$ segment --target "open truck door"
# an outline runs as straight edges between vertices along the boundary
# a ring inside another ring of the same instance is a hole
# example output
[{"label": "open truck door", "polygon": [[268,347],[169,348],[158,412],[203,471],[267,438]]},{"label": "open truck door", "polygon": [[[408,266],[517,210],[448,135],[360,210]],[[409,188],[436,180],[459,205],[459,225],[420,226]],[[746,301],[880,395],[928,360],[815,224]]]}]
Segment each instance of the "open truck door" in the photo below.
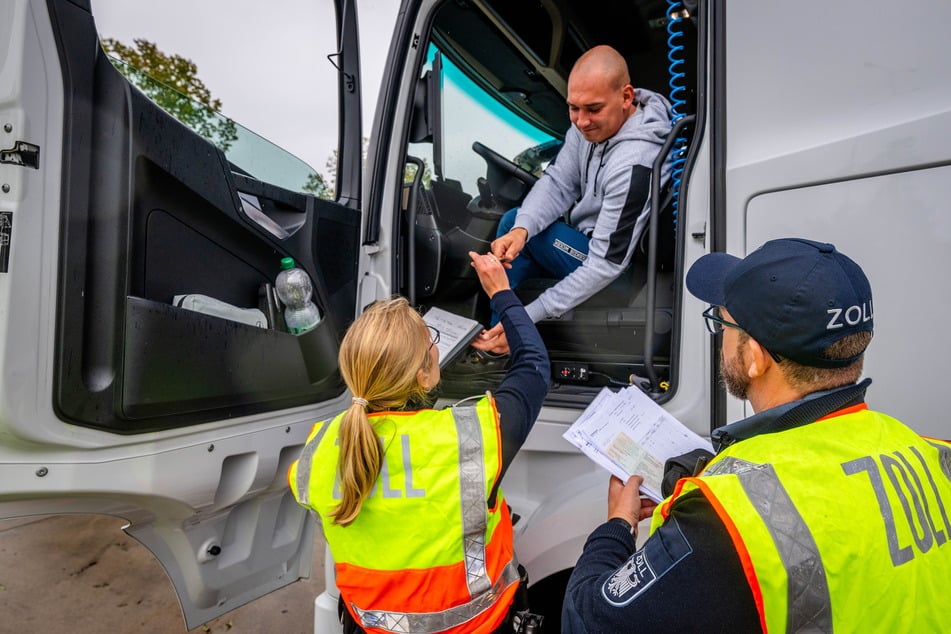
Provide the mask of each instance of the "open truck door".
[{"label": "open truck door", "polygon": [[[257,149],[246,153],[253,161],[236,158],[165,112],[117,70],[101,49],[89,0],[13,0],[0,7],[0,182],[0,490],[0,518],[63,513],[98,513],[126,518],[126,529],[161,561],[179,596],[188,630],[309,573],[316,524],[289,494],[285,475],[315,421],[338,410],[345,388],[336,365],[338,342],[354,314],[361,214],[359,209],[360,121],[355,3],[337,1],[337,41],[324,45],[337,69],[340,115],[336,201],[320,199],[307,192],[305,172],[296,183],[278,183],[269,174],[297,174],[290,165],[259,169],[266,161]],[[176,296],[206,296],[235,308],[268,311],[266,292],[287,255],[310,274],[323,320],[301,337],[286,333],[279,310],[252,324],[178,307]],[[253,142],[246,130],[238,129],[238,142]]]}]

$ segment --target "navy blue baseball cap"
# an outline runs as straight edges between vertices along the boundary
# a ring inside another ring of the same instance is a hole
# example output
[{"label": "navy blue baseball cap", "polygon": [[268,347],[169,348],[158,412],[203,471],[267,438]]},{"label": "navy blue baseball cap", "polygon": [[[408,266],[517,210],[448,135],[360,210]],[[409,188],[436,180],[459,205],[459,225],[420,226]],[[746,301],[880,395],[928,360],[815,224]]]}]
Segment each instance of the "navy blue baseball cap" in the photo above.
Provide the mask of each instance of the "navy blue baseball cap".
[{"label": "navy blue baseball cap", "polygon": [[687,288],[694,296],[713,305],[725,307],[737,324],[753,338],[771,352],[809,367],[830,368],[845,367],[859,358],[861,353],[846,359],[827,359],[822,352],[836,341],[850,334],[873,330],[873,309],[870,283],[860,267],[830,244],[795,238],[770,240],[743,259],[723,253],[713,253],[700,257],[690,268],[685,279]]}]

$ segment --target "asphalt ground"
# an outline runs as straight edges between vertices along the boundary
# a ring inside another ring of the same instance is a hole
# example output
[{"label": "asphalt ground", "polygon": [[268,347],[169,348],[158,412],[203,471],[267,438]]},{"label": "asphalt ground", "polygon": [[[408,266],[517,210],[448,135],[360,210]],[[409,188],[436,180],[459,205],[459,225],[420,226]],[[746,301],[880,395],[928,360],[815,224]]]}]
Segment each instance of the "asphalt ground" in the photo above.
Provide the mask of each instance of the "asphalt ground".
[{"label": "asphalt ground", "polygon": [[0,521],[0,633],[41,632],[45,634],[130,633],[143,634],[220,633],[268,633],[309,634],[313,632],[313,601],[324,588],[323,574],[324,544],[321,535],[316,540],[311,578],[301,580],[236,609],[202,626],[187,631],[173,587],[162,567],[149,551],[121,530],[125,520],[103,516],[73,515],[69,516],[49,516]]}]

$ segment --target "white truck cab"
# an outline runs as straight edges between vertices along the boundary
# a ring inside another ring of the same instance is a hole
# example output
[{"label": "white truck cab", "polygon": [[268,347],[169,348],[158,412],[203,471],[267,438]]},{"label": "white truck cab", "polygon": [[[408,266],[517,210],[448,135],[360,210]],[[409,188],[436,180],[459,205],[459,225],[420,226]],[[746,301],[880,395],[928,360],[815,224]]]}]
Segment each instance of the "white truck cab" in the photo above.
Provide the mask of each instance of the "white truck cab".
[{"label": "white truck cab", "polygon": [[[951,266],[951,69],[947,61],[951,4],[942,1],[785,3],[758,0],[618,1],[404,0],[397,16],[381,86],[362,87],[354,0],[335,0],[337,41],[325,43],[336,64],[339,137],[333,199],[314,196],[305,166],[220,146],[172,117],[114,66],[102,51],[90,0],[9,0],[0,5],[0,440],[0,518],[56,513],[100,513],[126,518],[128,532],[158,557],[173,582],[189,629],[314,571],[308,570],[317,524],[289,493],[285,476],[314,422],[340,412],[349,398],[337,368],[336,352],[346,326],[370,301],[399,292],[422,310],[434,305],[488,323],[488,307],[465,253],[486,250],[502,213],[519,203],[558,150],[569,125],[565,96],[567,75],[577,56],[594,44],[610,43],[627,58],[635,85],[664,93],[673,103],[675,177],[654,187],[652,219],[632,265],[619,280],[564,316],[538,323],[553,362],[550,394],[531,435],[503,483],[516,520],[516,553],[529,573],[533,606],[556,632],[564,586],[587,535],[604,517],[608,475],[561,437],[601,388],[639,384],[676,417],[701,435],[749,413],[718,385],[718,348],[699,316],[706,307],[684,291],[683,273],[700,255],[719,250],[742,256],[772,237],[799,236],[831,242],[862,265],[874,286],[876,336],[867,358],[869,403],[930,436],[951,438],[940,404],[945,357],[951,348],[947,273]],[[312,277],[323,320],[302,337],[286,333],[268,295],[282,257],[292,256]],[[474,369],[464,355],[443,372],[442,398],[447,403],[490,389],[500,377]],[[205,295],[240,309],[259,308],[269,318],[264,328],[178,307],[176,295]],[[339,631],[332,571],[328,562],[328,588],[315,604],[317,631]],[[360,108],[376,106],[364,166]],[[527,300],[552,282],[538,279],[518,290]]]}]

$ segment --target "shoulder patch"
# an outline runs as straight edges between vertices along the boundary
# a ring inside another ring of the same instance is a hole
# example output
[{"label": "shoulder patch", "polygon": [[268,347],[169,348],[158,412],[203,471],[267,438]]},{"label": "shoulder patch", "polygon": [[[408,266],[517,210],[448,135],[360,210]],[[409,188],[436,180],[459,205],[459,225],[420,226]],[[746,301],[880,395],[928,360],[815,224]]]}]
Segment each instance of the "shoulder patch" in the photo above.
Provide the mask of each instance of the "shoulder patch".
[{"label": "shoulder patch", "polygon": [[605,598],[610,604],[618,607],[628,604],[641,592],[652,584],[658,578],[651,566],[644,549],[637,552],[603,584],[602,591]]},{"label": "shoulder patch", "polygon": [[602,594],[605,600],[614,607],[622,607],[627,605],[648,589],[654,583],[692,552],[692,548],[680,529],[675,518],[671,517],[662,529],[656,533],[647,541],[642,549],[636,552],[602,584]]}]

